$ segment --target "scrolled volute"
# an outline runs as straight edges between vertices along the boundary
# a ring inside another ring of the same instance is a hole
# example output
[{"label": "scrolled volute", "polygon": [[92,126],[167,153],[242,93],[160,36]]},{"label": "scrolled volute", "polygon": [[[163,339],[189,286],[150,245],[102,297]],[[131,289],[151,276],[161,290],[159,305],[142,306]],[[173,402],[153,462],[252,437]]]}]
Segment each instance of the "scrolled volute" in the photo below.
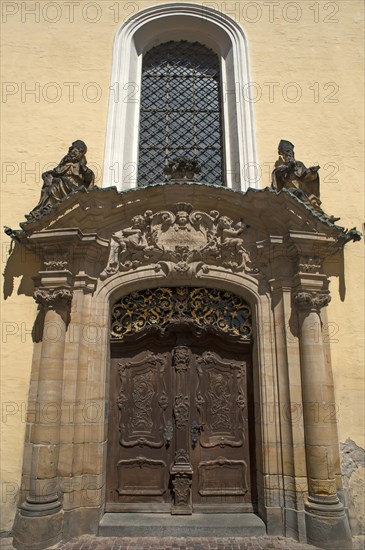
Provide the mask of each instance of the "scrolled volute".
[{"label": "scrolled volute", "polygon": [[48,289],[42,288],[44,289],[36,289],[33,296],[36,302],[46,309],[64,309],[68,308],[72,300],[73,293],[72,290],[65,288]]},{"label": "scrolled volute", "polygon": [[331,300],[331,296],[327,293],[323,292],[298,291],[294,296],[294,302],[298,309],[307,310],[313,310],[318,311],[329,304]]}]

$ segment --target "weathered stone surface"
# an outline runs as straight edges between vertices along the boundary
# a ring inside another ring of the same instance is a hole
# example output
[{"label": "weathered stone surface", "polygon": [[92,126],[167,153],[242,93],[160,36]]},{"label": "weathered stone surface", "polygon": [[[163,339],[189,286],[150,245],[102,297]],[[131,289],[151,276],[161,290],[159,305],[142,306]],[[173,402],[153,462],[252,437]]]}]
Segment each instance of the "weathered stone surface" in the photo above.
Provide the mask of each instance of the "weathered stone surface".
[{"label": "weathered stone surface", "polygon": [[18,512],[15,520],[16,528],[16,535],[14,536],[13,545],[18,550],[40,550],[48,548],[57,543],[61,540],[63,531],[63,525],[64,515],[62,510],[57,513],[52,515],[35,517],[23,516]]},{"label": "weathered stone surface", "polygon": [[342,462],[341,463],[345,489],[347,487],[347,493],[348,507],[351,527],[354,535],[365,535],[365,450],[358,446],[349,437],[345,442],[340,445]]}]

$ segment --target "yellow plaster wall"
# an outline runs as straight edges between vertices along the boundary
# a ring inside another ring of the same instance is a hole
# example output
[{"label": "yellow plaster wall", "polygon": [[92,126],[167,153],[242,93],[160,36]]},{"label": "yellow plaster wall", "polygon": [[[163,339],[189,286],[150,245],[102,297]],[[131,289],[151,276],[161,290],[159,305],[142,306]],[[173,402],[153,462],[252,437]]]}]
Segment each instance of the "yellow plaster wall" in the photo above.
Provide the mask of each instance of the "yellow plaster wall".
[{"label": "yellow plaster wall", "polygon": [[[262,187],[270,184],[269,174],[276,159],[276,147],[281,138],[288,139],[296,145],[296,157],[307,164],[320,163],[321,167],[321,192],[325,212],[340,216],[344,226],[361,228],[363,221],[363,76],[363,1],[359,0],[271,2],[215,1],[205,3],[230,15],[243,26],[249,42],[258,148]],[[46,2],[2,2],[1,68],[3,81],[2,112],[2,170],[1,183],[3,224],[14,228],[38,201],[41,184],[41,172],[58,162],[73,139],[82,139],[87,143],[89,164],[101,179],[112,56],[112,48],[115,32],[129,15],[158,2],[102,0],[95,2]],[[350,243],[345,250],[344,279],[334,275],[331,285],[333,299],[328,310],[331,331],[335,331],[331,347],[338,410],[340,441],[350,437],[364,448],[363,369],[363,336],[364,284],[362,266],[363,243]],[[11,529],[15,506],[13,492],[20,479],[25,424],[21,409],[26,404],[31,365],[32,343],[30,335],[22,332],[31,329],[36,309],[31,297],[22,295],[19,276],[15,268],[14,289],[2,308],[2,396],[6,414],[12,411],[9,401],[14,403],[14,412],[2,418],[2,531]],[[5,236],[2,247],[2,264],[6,266],[9,241]],[[6,287],[9,292],[9,279],[7,275]]]}]

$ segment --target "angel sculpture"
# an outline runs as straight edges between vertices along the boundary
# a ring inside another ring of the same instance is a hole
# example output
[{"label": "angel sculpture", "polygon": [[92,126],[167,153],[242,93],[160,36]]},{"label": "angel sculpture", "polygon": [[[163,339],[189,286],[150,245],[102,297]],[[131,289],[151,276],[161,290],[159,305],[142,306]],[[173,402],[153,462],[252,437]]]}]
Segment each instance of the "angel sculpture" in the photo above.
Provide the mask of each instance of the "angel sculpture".
[{"label": "angel sculpture", "polygon": [[220,240],[222,264],[235,270],[243,268],[250,272],[250,258],[244,246],[243,236],[247,227],[242,221],[238,222],[234,227],[232,220],[226,216],[221,216],[218,221],[217,226],[217,234]]},{"label": "angel sculpture", "polygon": [[143,259],[157,253],[162,253],[162,250],[158,250],[157,246],[150,243],[148,238],[149,228],[149,211],[147,211],[144,216],[140,215],[134,216],[131,221],[131,226],[125,229],[112,234],[110,248],[109,257],[107,266],[100,276],[103,281],[109,276],[118,272],[120,268],[125,269],[139,265]]}]

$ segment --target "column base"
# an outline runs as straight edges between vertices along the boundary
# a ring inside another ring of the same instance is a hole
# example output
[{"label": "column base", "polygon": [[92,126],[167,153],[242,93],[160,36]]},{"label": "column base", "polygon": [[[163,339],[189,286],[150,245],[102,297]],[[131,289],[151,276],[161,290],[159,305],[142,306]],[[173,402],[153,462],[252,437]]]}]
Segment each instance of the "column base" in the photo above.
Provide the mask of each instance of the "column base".
[{"label": "column base", "polygon": [[[40,514],[36,515],[33,508],[30,515],[27,508],[31,506],[30,503],[24,503],[24,509],[18,510],[15,519],[13,530],[13,546],[19,550],[42,550],[56,544],[61,541],[63,533],[63,525],[64,513],[62,509],[54,512],[45,513],[45,504],[37,505],[44,509],[39,509]],[[26,508],[25,504],[29,505]]]},{"label": "column base", "polygon": [[336,496],[329,499],[325,497],[309,497],[308,501],[305,505],[305,512],[307,543],[325,549],[332,550],[336,549],[347,550],[352,550],[352,537],[347,515],[343,506]]}]

